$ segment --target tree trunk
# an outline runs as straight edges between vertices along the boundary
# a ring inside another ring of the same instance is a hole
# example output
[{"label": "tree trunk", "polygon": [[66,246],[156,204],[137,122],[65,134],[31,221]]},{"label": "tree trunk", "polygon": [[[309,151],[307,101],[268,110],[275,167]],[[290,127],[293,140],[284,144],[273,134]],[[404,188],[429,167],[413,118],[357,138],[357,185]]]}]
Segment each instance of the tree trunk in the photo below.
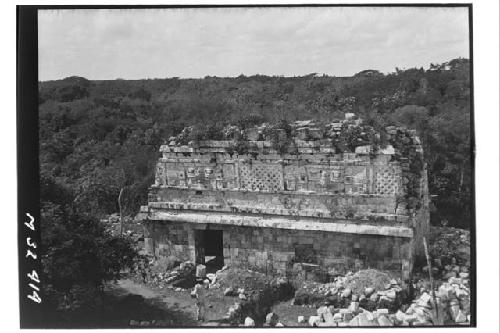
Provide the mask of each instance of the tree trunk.
[{"label": "tree trunk", "polygon": [[121,188],[120,191],[118,198],[119,211],[120,217],[120,235],[124,234],[123,233],[123,224],[122,213],[122,209],[121,200],[124,188]]}]

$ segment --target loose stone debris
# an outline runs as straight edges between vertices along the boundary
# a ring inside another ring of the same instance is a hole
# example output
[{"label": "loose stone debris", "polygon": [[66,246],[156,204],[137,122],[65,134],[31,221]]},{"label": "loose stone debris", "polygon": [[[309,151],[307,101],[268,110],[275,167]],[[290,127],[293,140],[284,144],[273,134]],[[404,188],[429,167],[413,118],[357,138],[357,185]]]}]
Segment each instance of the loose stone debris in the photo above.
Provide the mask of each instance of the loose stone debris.
[{"label": "loose stone debris", "polygon": [[[470,244],[468,232],[451,228],[433,228],[433,237],[441,239],[431,243],[430,250],[432,257],[434,284],[434,294],[429,287],[427,267],[420,268],[420,273],[416,273],[413,281],[404,281],[380,270],[369,269],[343,275],[335,275],[329,283],[303,282],[296,287],[292,305],[316,306],[316,315],[297,315],[295,323],[287,326],[333,327],[412,326],[470,325],[471,319],[470,299],[471,295],[468,251],[464,249]],[[204,279],[209,283],[209,288],[220,289],[219,293],[224,297],[233,298],[236,302],[229,308],[225,318],[228,322],[249,327],[261,326],[268,327],[283,327],[282,314],[271,311],[259,319],[250,315],[241,316],[249,311],[249,306],[258,307],[264,289],[273,282],[276,287],[290,283],[285,277],[274,278],[249,270],[225,267],[215,273],[206,273],[206,268],[202,265],[195,266],[192,262],[184,262],[169,270],[157,272],[153,263],[146,266],[149,270],[145,283],[172,289],[178,293],[189,289],[173,286],[177,282],[185,278]],[[128,325],[143,327],[162,327],[169,326],[169,322],[160,320],[145,321],[132,318]],[[142,276],[138,273],[138,279],[142,281]]]}]

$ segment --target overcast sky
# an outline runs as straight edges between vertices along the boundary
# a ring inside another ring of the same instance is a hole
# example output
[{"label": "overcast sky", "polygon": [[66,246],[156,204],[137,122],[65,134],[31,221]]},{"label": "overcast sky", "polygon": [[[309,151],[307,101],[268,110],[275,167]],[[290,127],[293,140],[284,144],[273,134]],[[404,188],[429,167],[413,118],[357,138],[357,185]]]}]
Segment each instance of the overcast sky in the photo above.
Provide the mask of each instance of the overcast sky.
[{"label": "overcast sky", "polygon": [[232,76],[257,74],[295,76],[316,72],[337,76],[349,76],[366,69],[376,69],[385,73],[392,72],[395,68],[428,67],[430,63],[439,63],[460,57],[469,57],[468,14],[466,8],[360,8],[323,7],[303,8],[225,8],[181,9],[46,10],[39,13],[39,79],[43,81],[76,75],[92,79],[131,79],[177,77]]}]

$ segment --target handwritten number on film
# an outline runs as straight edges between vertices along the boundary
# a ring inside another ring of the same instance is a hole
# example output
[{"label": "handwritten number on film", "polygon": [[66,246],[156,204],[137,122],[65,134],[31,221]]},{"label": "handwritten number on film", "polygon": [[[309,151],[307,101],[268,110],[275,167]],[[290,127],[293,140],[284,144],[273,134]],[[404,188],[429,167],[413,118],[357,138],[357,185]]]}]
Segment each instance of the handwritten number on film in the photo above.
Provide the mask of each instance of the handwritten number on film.
[{"label": "handwritten number on film", "polygon": [[[40,279],[38,273],[33,269],[31,273],[27,273],[27,277],[29,278],[29,284],[28,284],[31,289],[32,293],[27,295],[27,298],[37,303],[41,303],[42,302],[41,298],[38,293],[40,289],[38,285],[40,284]],[[37,256],[36,252],[37,246],[36,242],[32,241],[30,237],[26,237],[26,246],[27,246],[25,258],[31,258],[32,260],[36,260]],[[29,222],[25,222],[24,225],[32,231],[35,231],[34,218],[31,214],[27,213],[25,215],[29,218]]]}]

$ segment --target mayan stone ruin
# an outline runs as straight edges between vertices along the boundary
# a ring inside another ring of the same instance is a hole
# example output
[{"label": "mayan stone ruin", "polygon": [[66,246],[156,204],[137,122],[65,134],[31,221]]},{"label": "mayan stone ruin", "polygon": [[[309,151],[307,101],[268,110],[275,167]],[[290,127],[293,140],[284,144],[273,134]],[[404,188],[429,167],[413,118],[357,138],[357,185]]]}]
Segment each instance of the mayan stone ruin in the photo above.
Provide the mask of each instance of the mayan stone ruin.
[{"label": "mayan stone ruin", "polygon": [[[175,257],[182,261],[191,261],[197,264],[231,265],[272,274],[313,274],[318,270],[340,273],[368,268],[382,269],[395,272],[405,279],[410,275],[416,259],[424,254],[422,238],[429,231],[429,211],[426,168],[422,160],[423,151],[415,131],[391,126],[382,133],[375,133],[352,114],[346,114],[346,119],[324,125],[309,121],[300,121],[290,124],[288,131],[280,128],[272,130],[264,125],[242,130],[236,128],[228,129],[224,140],[203,140],[187,142],[183,136],[189,129],[160,148],[162,155],[157,164],[155,185],[150,186],[148,204],[142,207],[138,217],[143,223],[145,231],[145,252],[156,257]],[[341,151],[336,143],[341,135],[349,131],[359,133],[350,150]],[[378,140],[383,135],[387,143],[378,146],[368,139],[369,134]]]}]

